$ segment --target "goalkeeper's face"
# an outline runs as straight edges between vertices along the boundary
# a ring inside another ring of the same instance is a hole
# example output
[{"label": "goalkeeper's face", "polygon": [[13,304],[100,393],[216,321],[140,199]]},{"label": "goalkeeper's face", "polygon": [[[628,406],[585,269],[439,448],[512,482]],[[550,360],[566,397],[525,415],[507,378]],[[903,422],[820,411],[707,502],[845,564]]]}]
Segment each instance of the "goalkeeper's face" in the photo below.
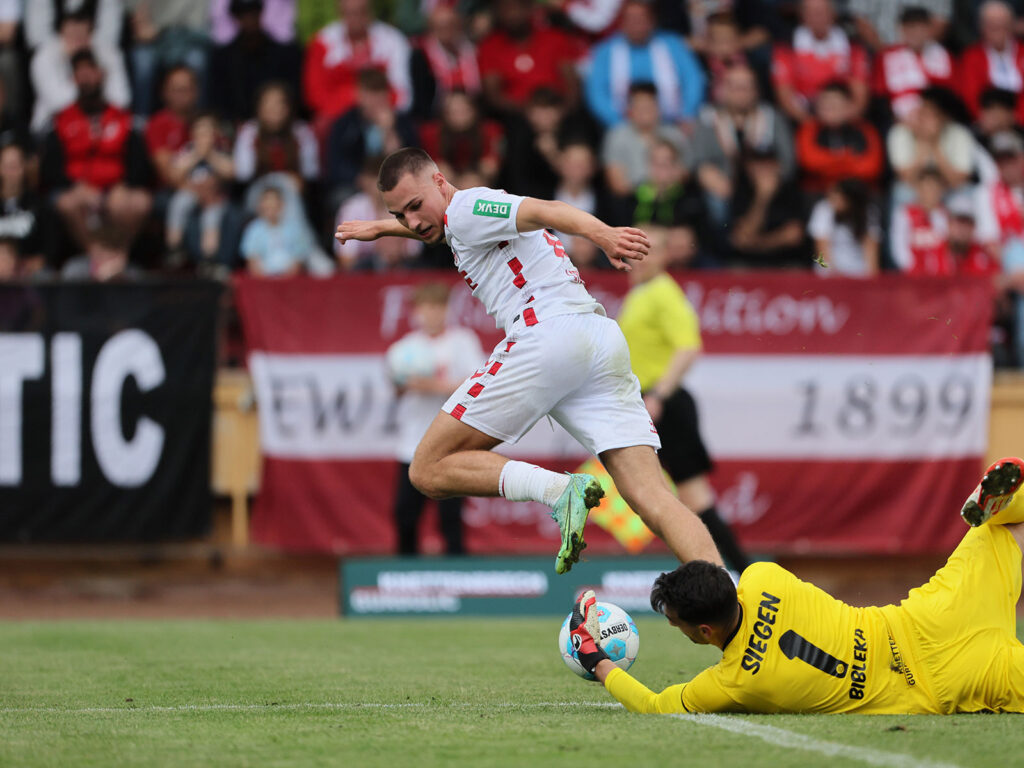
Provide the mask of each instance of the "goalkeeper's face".
[{"label": "goalkeeper's face", "polygon": [[691,624],[679,618],[670,606],[666,606],[664,610],[664,614],[670,625],[678,629],[692,641],[696,644],[711,644],[713,632],[712,628],[708,624],[698,625]]},{"label": "goalkeeper's face", "polygon": [[391,190],[382,193],[383,200],[389,212],[393,214],[401,224],[427,242],[436,243],[444,237],[443,217],[448,203],[443,191],[447,182],[442,174],[434,168],[424,168],[419,173],[406,173]]}]

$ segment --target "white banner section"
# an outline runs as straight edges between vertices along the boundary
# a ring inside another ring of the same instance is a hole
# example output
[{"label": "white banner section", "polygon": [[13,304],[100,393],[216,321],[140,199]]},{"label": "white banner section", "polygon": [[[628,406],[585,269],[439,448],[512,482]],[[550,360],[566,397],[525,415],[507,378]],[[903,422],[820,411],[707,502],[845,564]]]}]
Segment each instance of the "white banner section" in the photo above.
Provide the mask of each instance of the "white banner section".
[{"label": "white banner section", "polygon": [[[702,358],[685,381],[698,402],[703,436],[713,457],[720,460],[827,459],[903,460],[971,457],[986,451],[992,364],[988,356],[980,353],[954,356],[891,356],[807,355],[801,356],[709,355]],[[395,398],[382,355],[296,355],[255,352],[249,358],[258,400],[262,447],[266,455],[283,459],[387,460],[394,457]],[[516,445],[501,448],[510,455],[540,459],[584,456],[581,446],[551,420],[543,419]]]}]

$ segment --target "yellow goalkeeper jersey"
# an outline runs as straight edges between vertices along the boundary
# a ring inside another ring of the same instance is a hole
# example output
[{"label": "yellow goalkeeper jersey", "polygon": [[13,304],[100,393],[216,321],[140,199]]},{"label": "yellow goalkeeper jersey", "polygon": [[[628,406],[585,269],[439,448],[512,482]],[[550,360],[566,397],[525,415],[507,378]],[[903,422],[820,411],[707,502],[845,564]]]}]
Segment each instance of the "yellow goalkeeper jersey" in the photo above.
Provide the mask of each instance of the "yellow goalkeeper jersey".
[{"label": "yellow goalkeeper jersey", "polygon": [[891,627],[886,615],[895,606],[855,608],[840,601],[775,564],[757,563],[744,570],[737,589],[742,615],[738,629],[725,646],[721,661],[684,684],[673,686],[656,695],[620,669],[610,673],[604,684],[632,712],[823,712],[902,713],[939,711],[928,685],[919,672],[901,627]]}]

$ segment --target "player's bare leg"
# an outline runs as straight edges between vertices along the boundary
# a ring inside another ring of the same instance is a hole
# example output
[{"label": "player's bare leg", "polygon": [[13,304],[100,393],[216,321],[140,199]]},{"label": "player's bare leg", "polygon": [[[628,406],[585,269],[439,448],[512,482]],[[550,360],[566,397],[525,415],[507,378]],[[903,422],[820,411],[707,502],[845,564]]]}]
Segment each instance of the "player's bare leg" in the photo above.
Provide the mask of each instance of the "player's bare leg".
[{"label": "player's bare leg", "polygon": [[641,518],[648,527],[664,541],[680,561],[703,560],[722,565],[723,561],[707,529],[697,516],[682,503],[662,479],[661,467],[653,448],[646,446],[634,446],[604,451],[599,457],[613,479],[619,492],[627,503]]},{"label": "player's bare leg", "polygon": [[458,496],[504,497],[514,501],[535,500],[552,507],[552,516],[559,525],[562,538],[561,547],[556,557],[556,573],[566,573],[577,560],[585,545],[583,532],[589,510],[598,504],[604,493],[596,479],[586,474],[558,474],[524,462],[514,461],[492,451],[502,441],[484,433],[442,411],[437,416],[418,446],[409,470],[411,482],[424,494],[435,499]]}]

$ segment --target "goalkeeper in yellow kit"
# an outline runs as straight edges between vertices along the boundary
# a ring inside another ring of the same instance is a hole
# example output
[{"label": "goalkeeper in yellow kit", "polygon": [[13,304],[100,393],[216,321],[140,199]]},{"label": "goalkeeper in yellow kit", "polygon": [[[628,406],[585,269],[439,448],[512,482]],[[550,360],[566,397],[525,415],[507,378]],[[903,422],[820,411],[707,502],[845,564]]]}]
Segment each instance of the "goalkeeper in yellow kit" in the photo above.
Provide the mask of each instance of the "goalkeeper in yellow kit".
[{"label": "goalkeeper in yellow kit", "polygon": [[975,712],[979,711],[1024,712],[1024,647],[1015,635],[1015,607],[1021,592],[1021,567],[1024,542],[1024,493],[1013,500],[1024,479],[1024,460],[1009,457],[993,464],[963,507],[962,517],[972,526],[945,565],[923,586],[914,590],[897,606],[854,608],[774,564],[757,563],[744,570],[737,588],[722,567],[695,560],[657,578],[651,593],[652,606],[695,643],[717,645],[723,652],[722,660],[687,683],[674,685],[656,694],[608,660],[592,638],[597,624],[594,592],[586,592],[574,608],[571,631],[581,661],[628,710],[642,713],[719,712],[781,713],[790,712],[890,714]]}]

